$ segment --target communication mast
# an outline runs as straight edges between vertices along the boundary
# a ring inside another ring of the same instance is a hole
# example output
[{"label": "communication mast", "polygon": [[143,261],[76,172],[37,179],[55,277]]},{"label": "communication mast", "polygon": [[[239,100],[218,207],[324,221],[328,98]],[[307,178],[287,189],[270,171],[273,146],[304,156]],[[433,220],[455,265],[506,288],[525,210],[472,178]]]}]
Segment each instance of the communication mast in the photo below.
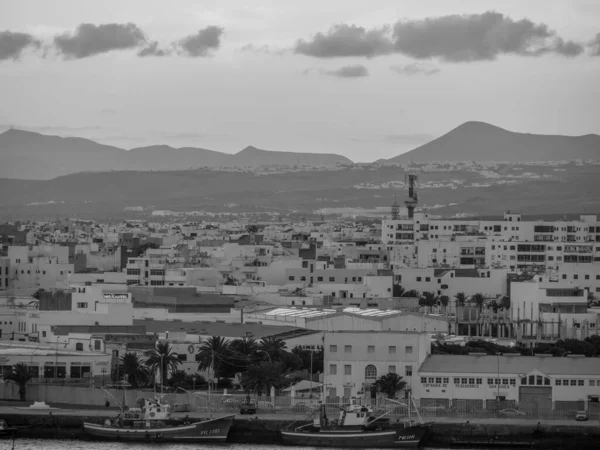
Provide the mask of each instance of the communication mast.
[{"label": "communication mast", "polygon": [[397,200],[395,196],[394,197],[394,202],[391,208],[391,219],[394,220],[399,220],[400,218],[399,208],[400,208],[397,202]]},{"label": "communication mast", "polygon": [[418,203],[418,196],[416,190],[418,186],[418,175],[415,173],[409,173],[405,175],[405,183],[408,184],[408,199],[404,202],[408,211],[408,218],[411,219],[414,217],[414,211]]}]

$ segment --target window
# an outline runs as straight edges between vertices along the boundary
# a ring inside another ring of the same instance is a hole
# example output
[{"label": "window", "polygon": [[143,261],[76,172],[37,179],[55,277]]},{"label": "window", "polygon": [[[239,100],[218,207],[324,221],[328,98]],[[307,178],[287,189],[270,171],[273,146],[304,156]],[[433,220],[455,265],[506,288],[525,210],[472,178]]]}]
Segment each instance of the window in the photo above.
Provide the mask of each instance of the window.
[{"label": "window", "polygon": [[330,364],[329,369],[329,374],[332,375],[337,375],[337,365],[335,364]]},{"label": "window", "polygon": [[127,275],[140,275],[140,269],[127,269]]},{"label": "window", "polygon": [[578,382],[578,386],[584,386],[584,380],[577,380]]},{"label": "window", "polygon": [[462,378],[460,379],[461,383],[461,384],[466,385],[468,380],[467,378]]},{"label": "window", "polygon": [[317,281],[323,282],[321,281],[323,281],[323,277],[322,276],[318,276],[320,277],[317,277]]},{"label": "window", "polygon": [[389,346],[389,353],[391,354],[395,354],[396,352],[396,346]]},{"label": "window", "polygon": [[85,374],[89,374],[91,373],[91,369],[90,365],[82,363],[73,362],[71,363],[70,372],[70,378],[84,378]]},{"label": "window", "polygon": [[405,353],[408,354],[412,354],[413,352],[413,347],[411,346],[406,346],[405,349]]},{"label": "window", "polygon": [[405,376],[412,376],[412,365],[407,365],[405,368]]},{"label": "window", "polygon": [[83,351],[83,344],[78,342],[77,344],[76,342],[76,351]]},{"label": "window", "polygon": [[436,377],[435,379],[435,383],[437,384],[441,384],[442,380],[442,378],[440,377]]},{"label": "window", "polygon": [[368,353],[374,353],[375,351],[375,346],[371,345],[369,345],[368,348]]},{"label": "window", "polygon": [[[596,385],[595,380],[589,380],[589,386],[594,386]],[[558,379],[557,381],[559,381]]]},{"label": "window", "polygon": [[77,302],[77,308],[86,308],[88,307],[88,303],[86,302]]},{"label": "window", "polygon": [[449,377],[443,377],[443,382],[444,384],[448,384],[449,382]]},{"label": "window", "polygon": [[482,383],[482,378],[476,378],[476,383],[477,385],[481,385]]},{"label": "window", "polygon": [[165,274],[165,270],[163,269],[150,269],[150,275],[153,276],[164,276]]},{"label": "window", "polygon": [[460,378],[455,378],[453,379],[454,383],[455,384],[460,384]]},{"label": "window", "polygon": [[571,380],[570,381],[570,385],[572,386],[576,386],[577,384],[577,380],[573,379]]},{"label": "window", "polygon": [[396,367],[395,365],[392,365],[388,366],[388,373],[396,373]]},{"label": "window", "polygon": [[421,377],[421,383],[423,384],[427,383],[427,378],[425,377]]},{"label": "window", "polygon": [[351,375],[351,365],[345,365],[344,368],[344,374],[347,375]]},{"label": "window", "polygon": [[370,382],[374,382],[377,378],[377,370],[375,366],[373,365],[368,365],[365,369],[365,381]]},{"label": "window", "polygon": [[97,350],[101,350],[101,341],[99,340],[95,340],[94,343],[94,349]]},{"label": "window", "polygon": [[331,353],[336,353],[337,351],[337,345],[330,345],[329,349]]},{"label": "window", "polygon": [[488,378],[487,381],[488,385],[493,385],[494,383],[494,379],[492,378]]},{"label": "window", "polygon": [[561,386],[561,381],[562,380],[558,379],[556,380],[555,381],[555,385],[557,386]]},{"label": "window", "polygon": [[416,281],[419,282],[421,282],[422,278],[420,277],[416,277]]},{"label": "window", "polygon": [[468,380],[468,384],[470,385],[474,385],[475,383],[475,379],[473,378],[469,378]]},{"label": "window", "polygon": [[335,282],[335,277],[329,277],[329,281],[331,282]]},{"label": "window", "polygon": [[295,276],[289,276],[289,281],[294,281],[295,280]]},{"label": "window", "polygon": [[352,351],[352,346],[350,345],[345,345],[344,347],[345,353],[351,353]]},{"label": "window", "polygon": [[433,377],[429,377],[428,380],[429,383],[432,384],[435,382],[435,378]]}]

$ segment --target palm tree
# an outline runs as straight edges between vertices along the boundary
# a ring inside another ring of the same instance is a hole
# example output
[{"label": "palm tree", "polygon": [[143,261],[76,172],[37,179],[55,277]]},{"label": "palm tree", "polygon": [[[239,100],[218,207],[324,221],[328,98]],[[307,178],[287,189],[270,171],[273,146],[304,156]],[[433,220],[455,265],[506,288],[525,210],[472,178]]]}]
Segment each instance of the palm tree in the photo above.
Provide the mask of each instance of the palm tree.
[{"label": "palm tree", "polygon": [[485,305],[486,301],[486,297],[481,293],[477,293],[473,295],[472,295],[469,301],[477,307],[477,320],[479,331],[478,329],[478,334],[481,335],[481,331],[482,325],[480,322],[482,310]]},{"label": "palm tree", "polygon": [[419,305],[421,306],[425,306],[427,307],[429,312],[431,312],[431,308],[435,305],[436,305],[439,298],[439,296],[432,292],[424,292],[420,299],[419,300]]},{"label": "palm tree", "polygon": [[399,284],[393,284],[393,297],[402,297],[406,292],[406,288],[403,286]]},{"label": "palm tree", "polygon": [[469,300],[469,297],[463,292],[458,292],[454,297],[456,301],[456,306],[464,307]]},{"label": "palm tree", "polygon": [[160,370],[161,380],[161,384],[164,385],[167,377],[167,373],[171,373],[176,371],[181,362],[179,359],[177,354],[173,352],[168,342],[158,342],[155,347],[150,353],[146,363],[151,373],[155,375],[158,370]]},{"label": "palm tree", "polygon": [[444,315],[447,315],[447,309],[449,302],[449,297],[446,295],[442,295],[439,299],[440,302],[443,307],[444,313]]},{"label": "palm tree", "polygon": [[18,391],[19,395],[20,401],[26,401],[26,387],[29,381],[33,378],[33,374],[25,364],[21,363],[18,363],[13,366],[12,372],[4,377],[4,381],[12,381],[18,385],[19,389]]},{"label": "palm tree", "polygon": [[413,289],[406,291],[402,296],[402,297],[419,298],[420,298],[421,295],[419,291],[414,289]]},{"label": "palm tree", "polygon": [[225,369],[227,363],[225,358],[228,358],[230,351],[230,341],[223,337],[213,336],[204,341],[196,355],[196,360],[198,363],[198,371],[206,371],[211,368],[213,372],[213,377],[218,378],[220,377],[220,373]]},{"label": "palm tree", "polygon": [[[120,359],[120,364],[119,366],[121,374],[125,376],[127,381],[133,388],[137,388],[145,386],[148,382],[150,373],[147,367],[142,359],[134,353],[125,353]],[[118,379],[122,379],[120,375]]]},{"label": "palm tree", "polygon": [[233,339],[229,344],[227,353],[229,357],[231,372],[236,375],[240,375],[246,371],[252,360],[257,360],[258,356],[256,353],[258,349],[258,344],[256,340],[252,338]]},{"label": "palm tree", "polygon": [[389,399],[393,399],[395,397],[396,393],[405,389],[407,384],[402,378],[404,378],[395,373],[388,373],[381,376],[375,381],[374,386],[380,390],[378,391],[385,393]]},{"label": "palm tree", "polygon": [[286,350],[287,346],[286,342],[279,338],[275,338],[271,336],[263,338],[259,346],[259,350],[268,354],[273,361],[281,359]]},{"label": "palm tree", "polygon": [[264,393],[268,393],[272,387],[279,388],[285,385],[288,381],[285,377],[285,371],[281,362],[267,362],[263,361],[258,364],[251,365],[242,377],[242,383],[245,387],[245,388],[256,392],[259,397]]}]

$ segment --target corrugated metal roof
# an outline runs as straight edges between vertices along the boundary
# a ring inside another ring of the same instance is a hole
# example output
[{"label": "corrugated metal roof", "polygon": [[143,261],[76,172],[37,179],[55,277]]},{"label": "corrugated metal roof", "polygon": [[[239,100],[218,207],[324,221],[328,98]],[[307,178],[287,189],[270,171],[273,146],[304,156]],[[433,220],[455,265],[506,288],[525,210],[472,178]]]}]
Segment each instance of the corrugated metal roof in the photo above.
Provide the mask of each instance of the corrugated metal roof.
[{"label": "corrugated metal roof", "polygon": [[600,358],[570,357],[524,356],[517,355],[513,356],[505,355],[498,356],[492,355],[431,355],[422,363],[419,373],[447,373],[496,374],[500,367],[500,373],[521,374],[527,374],[535,370],[548,375],[563,375],[582,376],[589,375],[598,376],[600,372]]}]

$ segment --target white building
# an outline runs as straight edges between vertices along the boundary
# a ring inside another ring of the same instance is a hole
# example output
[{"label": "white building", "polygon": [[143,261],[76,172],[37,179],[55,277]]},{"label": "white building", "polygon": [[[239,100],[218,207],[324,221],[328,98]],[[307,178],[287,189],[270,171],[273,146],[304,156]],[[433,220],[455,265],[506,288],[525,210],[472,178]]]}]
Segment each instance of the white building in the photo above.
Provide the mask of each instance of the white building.
[{"label": "white building", "polygon": [[419,367],[430,352],[431,334],[417,331],[404,331],[400,332],[390,331],[375,332],[371,331],[338,331],[324,333],[324,381],[327,397],[371,397],[370,387],[380,376],[389,373],[398,373],[412,387]]},{"label": "white building", "polygon": [[581,409],[590,402],[598,402],[600,395],[600,358],[573,357],[506,355],[430,355],[421,365],[412,387],[414,398],[432,400],[438,404],[446,406],[458,406],[466,404],[475,409],[483,409],[487,407],[486,402],[498,400],[512,402],[522,409],[532,407],[543,409],[554,409],[558,402],[571,402],[580,404]]}]

